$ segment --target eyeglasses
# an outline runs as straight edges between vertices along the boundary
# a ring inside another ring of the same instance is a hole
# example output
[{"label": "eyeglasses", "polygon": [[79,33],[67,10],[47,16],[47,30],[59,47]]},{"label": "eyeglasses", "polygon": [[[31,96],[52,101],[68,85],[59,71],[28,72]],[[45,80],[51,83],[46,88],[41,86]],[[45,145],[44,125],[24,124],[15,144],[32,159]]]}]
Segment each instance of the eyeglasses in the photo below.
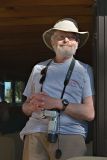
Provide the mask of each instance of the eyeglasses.
[{"label": "eyeglasses", "polygon": [[39,82],[41,85],[41,92],[43,88],[43,84],[45,80],[47,72],[49,66],[52,61],[52,59],[51,59],[46,66],[46,67],[41,70],[41,75],[42,75],[39,81]]},{"label": "eyeglasses", "polygon": [[63,39],[68,38],[70,40],[74,40],[78,41],[79,40],[79,36],[75,34],[66,34],[62,35],[54,35],[52,36],[58,40],[65,40]]},{"label": "eyeglasses", "polygon": [[44,80],[45,81],[47,69],[46,67],[41,70],[41,75],[42,75],[39,82],[41,84],[43,84]]}]

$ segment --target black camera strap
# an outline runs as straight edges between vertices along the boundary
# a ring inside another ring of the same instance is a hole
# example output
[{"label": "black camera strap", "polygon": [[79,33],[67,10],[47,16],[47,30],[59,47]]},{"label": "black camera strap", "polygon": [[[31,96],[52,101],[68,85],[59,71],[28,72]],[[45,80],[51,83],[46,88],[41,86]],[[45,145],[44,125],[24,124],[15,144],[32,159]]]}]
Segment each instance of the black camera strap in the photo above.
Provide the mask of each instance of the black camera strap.
[{"label": "black camera strap", "polygon": [[[75,64],[75,59],[73,58],[71,62],[68,70],[64,81],[64,86],[62,91],[61,98],[62,99],[65,92],[66,87],[68,84],[73,71]],[[58,148],[56,149],[55,158],[58,159],[62,156],[62,152],[60,148],[59,150],[59,135],[58,137]],[[60,127],[60,110],[58,110],[59,114],[58,123],[59,125],[58,126]],[[60,133],[59,132],[59,134],[60,134]]]},{"label": "black camera strap", "polygon": [[72,74],[75,63],[75,59],[73,58],[71,62],[67,73],[64,81],[64,87],[62,91],[61,98],[62,99],[67,85],[69,82],[71,75]]}]

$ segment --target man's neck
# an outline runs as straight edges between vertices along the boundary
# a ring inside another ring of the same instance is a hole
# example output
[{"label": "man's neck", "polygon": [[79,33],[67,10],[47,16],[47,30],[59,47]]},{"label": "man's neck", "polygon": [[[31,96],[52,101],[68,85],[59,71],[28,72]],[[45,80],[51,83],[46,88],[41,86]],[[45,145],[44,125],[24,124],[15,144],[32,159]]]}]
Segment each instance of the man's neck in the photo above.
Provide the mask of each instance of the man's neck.
[{"label": "man's neck", "polygon": [[73,56],[69,57],[59,57],[57,55],[54,59],[54,62],[59,63],[63,63],[67,60],[70,59],[72,60]]}]

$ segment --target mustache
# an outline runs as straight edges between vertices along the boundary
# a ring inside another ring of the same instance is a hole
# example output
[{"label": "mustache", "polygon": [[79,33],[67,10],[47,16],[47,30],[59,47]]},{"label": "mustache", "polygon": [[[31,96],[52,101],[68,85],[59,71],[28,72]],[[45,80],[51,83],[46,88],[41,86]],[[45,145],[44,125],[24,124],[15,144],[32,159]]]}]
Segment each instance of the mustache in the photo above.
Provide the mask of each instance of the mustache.
[{"label": "mustache", "polygon": [[60,47],[66,46],[69,47],[75,47],[73,45],[65,44],[61,44]]},{"label": "mustache", "polygon": [[60,44],[60,46],[70,46],[70,45],[66,43],[67,44]]}]

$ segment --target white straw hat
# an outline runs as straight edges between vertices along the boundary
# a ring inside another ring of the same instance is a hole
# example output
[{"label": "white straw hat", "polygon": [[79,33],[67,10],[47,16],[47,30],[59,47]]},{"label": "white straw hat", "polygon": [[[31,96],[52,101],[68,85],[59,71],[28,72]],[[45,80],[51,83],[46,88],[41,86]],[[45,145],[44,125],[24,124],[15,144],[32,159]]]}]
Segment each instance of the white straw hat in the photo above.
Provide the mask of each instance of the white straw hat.
[{"label": "white straw hat", "polygon": [[57,22],[56,23],[53,27],[54,28],[52,28],[48,30],[43,33],[43,40],[47,47],[53,50],[53,48],[51,44],[51,37],[52,35],[54,30],[58,30],[67,32],[71,32],[75,33],[79,35],[79,42],[80,40],[79,45],[78,47],[81,48],[87,41],[89,37],[89,32],[87,31],[83,32],[79,32],[78,27],[78,26],[75,20],[71,18],[65,18],[63,19],[62,19]]}]

